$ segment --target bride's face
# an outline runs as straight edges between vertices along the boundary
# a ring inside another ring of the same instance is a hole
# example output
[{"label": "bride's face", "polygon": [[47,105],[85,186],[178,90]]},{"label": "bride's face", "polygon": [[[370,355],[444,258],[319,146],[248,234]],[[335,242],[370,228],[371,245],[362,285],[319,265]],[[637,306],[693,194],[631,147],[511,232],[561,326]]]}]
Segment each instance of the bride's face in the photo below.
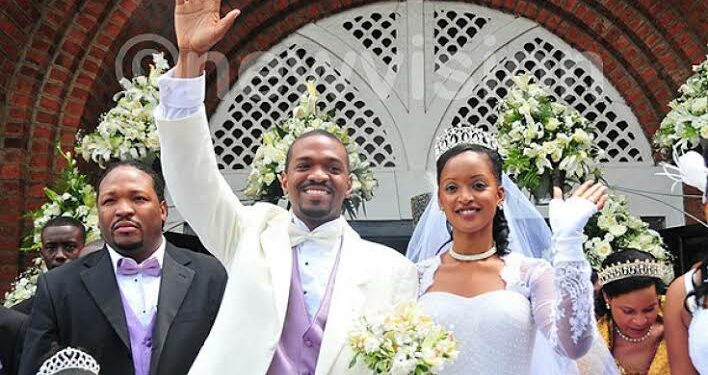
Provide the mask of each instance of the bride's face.
[{"label": "bride's face", "polygon": [[493,220],[497,210],[497,206],[503,201],[504,191],[498,182],[493,171],[490,158],[486,154],[470,151],[465,151],[449,159],[443,168],[440,177],[438,196],[439,204],[455,232],[474,233],[482,231],[492,231]]},{"label": "bride's face", "polygon": [[632,338],[640,338],[644,336],[650,328],[657,320],[659,309],[658,295],[655,285],[613,297],[604,296],[605,300],[610,306],[611,313],[614,321],[619,329],[623,334]]}]

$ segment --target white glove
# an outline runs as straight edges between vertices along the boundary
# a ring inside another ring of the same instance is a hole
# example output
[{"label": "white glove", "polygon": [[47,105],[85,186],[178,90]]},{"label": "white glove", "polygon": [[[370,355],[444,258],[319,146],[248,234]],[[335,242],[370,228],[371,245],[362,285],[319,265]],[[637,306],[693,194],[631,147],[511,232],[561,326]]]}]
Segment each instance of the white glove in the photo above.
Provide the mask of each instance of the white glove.
[{"label": "white glove", "polygon": [[605,193],[606,189],[602,184],[593,184],[592,181],[587,181],[578,188],[572,197],[564,201],[559,188],[554,193],[555,198],[549,203],[549,220],[553,235],[554,263],[570,261],[586,261],[583,251],[583,234],[584,228],[591,216],[596,213],[598,209],[602,207],[607,198]]},{"label": "white glove", "polygon": [[557,199],[550,200],[549,209],[549,218],[550,224],[554,237],[565,238],[582,236],[584,228],[588,221],[597,211],[596,205],[587,199],[574,196],[567,200]]}]

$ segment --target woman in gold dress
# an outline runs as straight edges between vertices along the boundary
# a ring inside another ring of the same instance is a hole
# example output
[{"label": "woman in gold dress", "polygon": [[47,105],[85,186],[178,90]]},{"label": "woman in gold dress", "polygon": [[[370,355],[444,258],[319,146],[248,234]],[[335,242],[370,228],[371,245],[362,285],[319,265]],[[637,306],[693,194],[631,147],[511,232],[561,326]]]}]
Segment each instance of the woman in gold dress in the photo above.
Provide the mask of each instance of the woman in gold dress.
[{"label": "woman in gold dress", "polygon": [[609,255],[603,263],[598,275],[601,286],[601,292],[597,298],[596,310],[598,317],[598,328],[622,375],[670,375],[670,370],[664,334],[664,328],[661,312],[660,296],[665,287],[661,278],[665,266],[648,253],[633,249],[625,249]]}]

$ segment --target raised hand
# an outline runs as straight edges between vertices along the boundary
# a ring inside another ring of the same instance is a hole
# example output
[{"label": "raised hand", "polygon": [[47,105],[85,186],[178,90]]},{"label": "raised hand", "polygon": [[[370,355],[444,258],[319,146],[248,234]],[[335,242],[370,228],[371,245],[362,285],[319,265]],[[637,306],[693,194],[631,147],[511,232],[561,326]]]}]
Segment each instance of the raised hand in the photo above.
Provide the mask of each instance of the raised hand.
[{"label": "raised hand", "polygon": [[220,41],[239,15],[240,11],[236,9],[229,12],[222,18],[220,14],[220,0],[177,0],[175,8],[175,30],[180,54],[176,70],[176,77],[194,77],[201,74],[207,53],[216,43]]},{"label": "raised hand", "polygon": [[549,209],[549,219],[554,235],[566,237],[572,237],[582,235],[584,227],[591,216],[603,207],[607,199],[606,191],[607,187],[600,183],[596,183],[592,180],[586,182],[579,186],[568,200],[563,200],[562,192],[560,188],[554,186],[554,199],[550,202]]}]

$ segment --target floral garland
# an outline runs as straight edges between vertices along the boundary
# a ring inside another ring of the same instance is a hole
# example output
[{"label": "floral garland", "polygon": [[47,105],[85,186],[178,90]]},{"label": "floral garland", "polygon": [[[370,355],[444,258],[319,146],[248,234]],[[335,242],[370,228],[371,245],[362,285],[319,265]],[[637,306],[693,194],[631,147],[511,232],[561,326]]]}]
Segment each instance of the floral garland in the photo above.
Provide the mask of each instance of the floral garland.
[{"label": "floral garland", "polygon": [[585,228],[584,250],[586,257],[594,269],[599,270],[604,259],[617,250],[630,248],[648,252],[658,260],[665,263],[664,281],[669,282],[673,279],[672,255],[666,249],[662,239],[656,231],[649,229],[649,224],[630,214],[626,197],[619,195],[611,194],[603,208],[591,218]]},{"label": "floral garland", "polygon": [[11,285],[10,291],[5,294],[3,305],[8,308],[9,308],[34,296],[37,288],[37,283],[39,275],[47,271],[47,269],[41,257],[36,257],[33,261],[33,266],[29,268],[21,274],[18,277]]},{"label": "floral garland", "polygon": [[153,115],[153,111],[159,103],[159,92],[157,80],[169,67],[162,53],[152,55],[154,64],[150,64],[150,71],[148,76],[137,76],[130,80],[123,78],[119,81],[124,90],[114,95],[113,100],[117,102],[115,106],[102,116],[99,124],[94,132],[83,136],[78,136],[78,144],[75,149],[86,161],[96,162],[101,168],[105,168],[108,162],[115,159],[122,160],[144,160],[159,154],[160,147]]},{"label": "floral garland", "polygon": [[57,146],[58,153],[67,161],[67,165],[54,189],[44,188],[45,195],[49,201],[27,215],[33,222],[33,228],[31,233],[25,237],[22,251],[35,251],[41,249],[41,230],[50,219],[60,216],[71,216],[84,224],[86,229],[87,243],[99,238],[98,221],[96,202],[96,193],[92,185],[88,183],[88,177],[80,173],[70,152],[65,153]]},{"label": "floral garland", "polygon": [[247,185],[244,194],[254,200],[271,201],[276,201],[284,196],[278,177],[285,169],[285,162],[288,149],[297,137],[306,132],[317,129],[324,130],[336,136],[343,144],[347,151],[349,159],[349,167],[352,178],[352,195],[344,201],[343,207],[350,216],[355,217],[359,207],[363,207],[364,202],[373,199],[373,190],[377,187],[378,183],[364,158],[360,156],[358,145],[352,140],[344,129],[331,120],[330,116],[318,113],[317,106],[318,94],[313,81],[308,81],[306,85],[307,91],[300,99],[299,104],[293,111],[292,116],[264,133],[262,137],[262,144],[258,149],[252,163]]},{"label": "floral garland", "polygon": [[357,360],[361,358],[368,368],[376,374],[389,374],[412,375],[437,374],[448,364],[458,357],[457,343],[452,334],[441,326],[434,323],[430,317],[422,313],[414,302],[406,302],[395,306],[390,314],[377,316],[361,317],[356,323],[354,330],[349,334],[348,343],[354,354],[349,366],[351,368],[356,365]]},{"label": "floral garland", "polygon": [[679,89],[681,96],[668,104],[671,109],[662,122],[659,129],[654,136],[654,143],[660,152],[670,155],[673,146],[683,151],[697,147],[700,143],[701,138],[708,139],[708,59],[699,65],[693,66],[694,73]]},{"label": "floral garland", "polygon": [[547,89],[538,84],[529,82],[531,78],[527,73],[512,78],[514,85],[501,104],[498,125],[498,140],[500,153],[504,159],[504,169],[519,186],[531,190],[536,189],[541,184],[541,176],[554,170],[564,172],[565,178],[575,181],[583,180],[590,175],[599,175],[597,164],[601,150],[593,144],[593,137],[591,125],[580,113],[554,101]]}]

